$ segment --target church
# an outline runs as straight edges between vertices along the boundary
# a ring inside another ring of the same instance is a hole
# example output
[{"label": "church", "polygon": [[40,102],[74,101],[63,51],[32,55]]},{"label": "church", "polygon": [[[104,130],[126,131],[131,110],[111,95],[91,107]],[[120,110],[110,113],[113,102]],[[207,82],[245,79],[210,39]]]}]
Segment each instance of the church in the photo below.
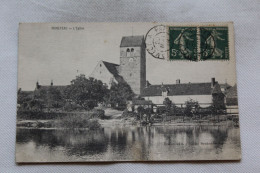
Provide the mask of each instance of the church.
[{"label": "church", "polygon": [[191,83],[181,84],[180,79],[176,80],[176,84],[156,85],[151,85],[146,79],[146,48],[145,43],[144,36],[125,36],[127,37],[122,37],[120,47],[120,64],[116,64],[104,61],[100,61],[96,66],[93,71],[89,76],[102,81],[104,83],[110,88],[113,82],[117,83],[121,81],[125,81],[131,88],[136,95],[141,97],[148,101],[158,105],[163,104],[164,99],[167,97],[175,103],[178,104],[184,104],[187,100],[192,99],[199,102],[204,104],[204,106],[208,106],[214,103],[224,104],[224,99],[225,95],[223,94],[221,85],[213,78],[209,82],[203,83]]},{"label": "church", "polygon": [[104,83],[110,88],[112,83],[113,82],[117,83],[123,80],[128,84],[136,95],[141,95],[146,83],[146,54],[144,36],[127,36],[122,38],[120,46],[120,65],[104,61],[100,61],[96,66],[93,71],[89,76],[102,81]]}]

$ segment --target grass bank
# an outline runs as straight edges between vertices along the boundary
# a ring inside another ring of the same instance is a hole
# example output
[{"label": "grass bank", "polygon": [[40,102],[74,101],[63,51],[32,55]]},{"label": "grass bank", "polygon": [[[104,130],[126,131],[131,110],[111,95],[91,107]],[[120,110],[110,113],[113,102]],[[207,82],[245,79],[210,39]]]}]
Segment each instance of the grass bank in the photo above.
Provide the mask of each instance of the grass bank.
[{"label": "grass bank", "polygon": [[86,118],[99,118],[101,119],[105,117],[105,111],[101,109],[94,109],[90,111],[82,111],[64,112],[61,111],[57,112],[52,112],[34,111],[17,111],[17,120],[54,120],[66,118],[66,116],[82,116]]},{"label": "grass bank", "polygon": [[19,117],[17,123],[17,127],[34,128],[86,128],[92,130],[101,128],[101,126],[97,119],[102,118],[104,115],[104,110],[103,112],[99,111],[87,111],[89,112],[65,113],[48,113],[42,112],[35,114],[34,115],[31,111],[28,116],[23,111],[23,114],[18,114],[17,116]]}]

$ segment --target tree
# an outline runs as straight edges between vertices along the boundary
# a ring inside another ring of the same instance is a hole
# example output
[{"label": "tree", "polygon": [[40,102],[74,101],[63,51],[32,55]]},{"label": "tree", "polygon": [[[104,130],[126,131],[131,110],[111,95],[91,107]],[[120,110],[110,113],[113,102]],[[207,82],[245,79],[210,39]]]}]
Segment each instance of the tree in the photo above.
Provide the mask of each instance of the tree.
[{"label": "tree", "polygon": [[50,86],[50,87],[40,89],[35,92],[34,97],[33,99],[37,100],[43,103],[44,106],[45,104],[45,107],[50,108],[54,107],[55,108],[60,108],[64,106],[65,105],[65,101],[64,94],[58,88],[54,86]]},{"label": "tree", "polygon": [[48,98],[50,101],[50,103],[53,107],[58,108],[63,107],[65,105],[65,101],[64,97],[61,92],[61,91],[54,87],[50,87],[49,91],[48,92],[48,97],[50,98]]},{"label": "tree", "polygon": [[164,106],[165,104],[166,112],[166,116],[169,116],[172,112],[172,108],[173,104],[171,100],[170,100],[167,96],[163,102]]},{"label": "tree", "polygon": [[142,120],[142,117],[145,111],[145,110],[142,106],[138,106],[137,111],[138,112],[140,121]]},{"label": "tree", "polygon": [[149,108],[147,108],[144,110],[146,115],[146,122],[150,122],[151,120],[151,115],[153,111],[153,109],[148,107]]},{"label": "tree", "polygon": [[131,88],[126,82],[122,81],[118,83],[119,84],[113,82],[111,85],[111,86],[108,96],[107,94],[106,102],[110,104],[111,104],[111,106],[115,108],[118,107],[125,107],[126,105],[127,100],[132,100],[134,94]]},{"label": "tree", "polygon": [[192,115],[197,113],[199,108],[199,104],[198,101],[196,101],[192,99],[189,100],[185,102],[185,107],[184,114],[188,116],[192,116]]},{"label": "tree", "polygon": [[29,109],[29,103],[33,98],[33,93],[31,92],[25,92],[20,89],[18,90],[17,103],[20,104],[20,109],[27,110],[25,109]]},{"label": "tree", "polygon": [[42,110],[44,106],[42,105],[44,105],[42,100],[32,99],[34,100],[29,101],[28,104],[29,109],[33,111],[42,111]]},{"label": "tree", "polygon": [[81,75],[75,77],[77,78],[71,81],[71,85],[67,87],[66,91],[66,97],[82,107],[82,108],[86,110],[90,110],[94,108],[99,103],[100,103],[104,101],[104,97],[107,95],[108,91],[107,87],[99,80],[97,80],[93,78],[86,78],[85,75],[81,74]]}]

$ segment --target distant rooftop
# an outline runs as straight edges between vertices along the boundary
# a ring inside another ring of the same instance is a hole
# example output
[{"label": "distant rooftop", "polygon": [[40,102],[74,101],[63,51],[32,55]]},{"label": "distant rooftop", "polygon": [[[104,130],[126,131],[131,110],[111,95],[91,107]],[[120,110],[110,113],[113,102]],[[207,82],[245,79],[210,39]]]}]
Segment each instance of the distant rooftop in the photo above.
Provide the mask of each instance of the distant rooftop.
[{"label": "distant rooftop", "polygon": [[234,86],[228,89],[227,94],[227,98],[237,98],[237,85],[235,84]]},{"label": "distant rooftop", "polygon": [[36,93],[40,93],[38,92],[45,90],[43,91],[47,91],[45,92],[49,91],[51,88],[59,90],[60,92],[64,92],[66,88],[68,85],[38,85],[38,86],[35,91]]},{"label": "distant rooftop", "polygon": [[167,94],[168,96],[181,95],[210,95],[214,93],[222,93],[219,85],[217,81],[212,89],[210,81],[209,83],[208,83],[192,83],[174,84],[155,85],[151,85],[146,88],[144,88],[142,96],[161,96],[163,91],[164,93],[165,91],[169,92]]}]

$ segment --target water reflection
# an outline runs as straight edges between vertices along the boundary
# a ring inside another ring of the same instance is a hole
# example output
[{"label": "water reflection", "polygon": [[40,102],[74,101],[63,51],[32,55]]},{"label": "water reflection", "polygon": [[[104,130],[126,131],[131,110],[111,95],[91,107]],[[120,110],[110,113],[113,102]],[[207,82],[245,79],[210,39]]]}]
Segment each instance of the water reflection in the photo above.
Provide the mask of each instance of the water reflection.
[{"label": "water reflection", "polygon": [[32,129],[17,129],[17,160],[21,159],[25,160],[24,154],[19,154],[20,151],[26,152],[26,157],[27,161],[34,161],[38,159],[42,153],[48,153],[48,160],[55,161],[69,161],[73,160],[77,161],[98,160],[158,160],[172,160],[186,159],[190,160],[195,159],[214,159],[224,157],[229,157],[226,159],[239,156],[240,150],[239,129],[235,129],[231,127],[223,126],[159,126],[155,127],[113,127],[95,131],[81,130],[54,130]]}]

